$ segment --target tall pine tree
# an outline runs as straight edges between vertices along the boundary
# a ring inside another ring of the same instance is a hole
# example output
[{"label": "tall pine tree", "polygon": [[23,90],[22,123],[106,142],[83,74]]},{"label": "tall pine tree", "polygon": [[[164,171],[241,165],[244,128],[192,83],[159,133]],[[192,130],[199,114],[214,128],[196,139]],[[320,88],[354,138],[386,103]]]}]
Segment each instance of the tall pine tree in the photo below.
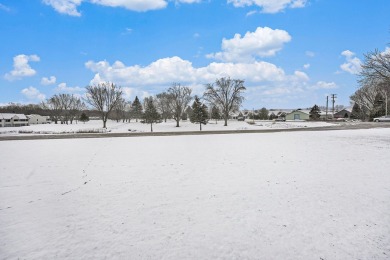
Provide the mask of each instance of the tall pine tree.
[{"label": "tall pine tree", "polygon": [[160,114],[158,113],[152,97],[148,97],[150,98],[145,98],[145,103],[144,101],[145,107],[145,111],[143,115],[143,117],[145,121],[145,123],[147,123],[151,125],[151,132],[153,132],[153,123],[156,123],[160,118]]},{"label": "tall pine tree", "polygon": [[132,103],[132,107],[131,109],[132,115],[136,120],[137,123],[138,121],[138,119],[142,117],[143,109],[142,105],[139,100],[137,96],[136,95],[134,102]]},{"label": "tall pine tree", "polygon": [[202,124],[206,125],[208,121],[208,115],[207,106],[201,103],[199,97],[195,96],[195,98],[194,102],[192,106],[192,112],[190,116],[190,121],[193,123],[199,123],[200,127],[200,132],[202,129]]},{"label": "tall pine tree", "polygon": [[319,120],[320,116],[320,110],[318,106],[316,105],[314,105],[311,109],[309,113],[309,118],[312,120]]}]

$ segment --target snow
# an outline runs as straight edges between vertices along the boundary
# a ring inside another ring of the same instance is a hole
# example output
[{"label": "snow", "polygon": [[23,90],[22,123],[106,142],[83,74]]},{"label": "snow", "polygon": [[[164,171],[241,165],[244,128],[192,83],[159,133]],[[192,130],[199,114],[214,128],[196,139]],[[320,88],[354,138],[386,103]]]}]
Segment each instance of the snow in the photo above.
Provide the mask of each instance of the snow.
[{"label": "snow", "polygon": [[244,259],[390,259],[390,180],[389,167],[390,145],[390,128],[385,129],[290,132],[251,134],[82,139],[6,141],[0,142],[0,259]]},{"label": "snow", "polygon": [[[255,125],[247,124],[253,120],[246,122],[242,121],[230,120],[227,127],[223,126],[224,122],[219,120],[217,124],[214,120],[205,125],[202,125],[202,131],[209,131],[232,130],[286,129],[291,128],[318,127],[331,126],[335,126],[335,124],[324,122],[291,121],[285,122],[263,121],[255,121]],[[43,124],[18,127],[8,127],[0,128],[0,134],[4,135],[27,134],[60,134],[73,133],[81,131],[86,131],[84,132],[102,130],[102,120],[92,120],[86,123],[62,124]],[[117,133],[140,132],[150,132],[150,125],[134,121],[127,123],[113,121],[109,121],[107,124],[107,132]],[[180,121],[180,127],[176,127],[176,123],[173,119],[168,121],[156,124],[153,124],[153,132],[166,132],[189,131],[199,131],[199,124],[193,124],[188,121]]]}]

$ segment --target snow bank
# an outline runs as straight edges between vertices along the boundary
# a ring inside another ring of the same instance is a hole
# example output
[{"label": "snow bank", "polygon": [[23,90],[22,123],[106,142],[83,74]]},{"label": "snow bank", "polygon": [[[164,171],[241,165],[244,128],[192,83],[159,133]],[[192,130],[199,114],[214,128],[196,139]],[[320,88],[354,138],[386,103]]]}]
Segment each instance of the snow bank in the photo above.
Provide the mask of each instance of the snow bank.
[{"label": "snow bank", "polygon": [[295,132],[252,134],[88,139],[9,141],[0,142],[0,259],[209,259],[388,259],[390,255],[390,185],[389,164],[390,148],[389,129],[318,132]]},{"label": "snow bank", "polygon": [[[92,120],[86,123],[70,124],[49,124],[33,125],[21,127],[12,127],[0,128],[0,134],[5,135],[11,135],[26,134],[30,135],[35,134],[70,134],[88,132],[93,132],[106,131],[106,129],[102,130],[102,122],[98,120]],[[280,129],[314,127],[335,126],[335,124],[324,122],[314,122],[296,121],[284,122],[262,121],[255,121],[255,124],[247,124],[252,122],[251,120],[247,122],[232,120],[228,122],[228,126],[223,126],[223,121],[216,122],[213,120],[206,125],[202,126],[203,131],[239,130]],[[107,126],[107,132],[117,133],[138,132],[150,132],[150,125],[134,121],[129,123],[125,123],[113,121],[108,121]],[[166,132],[189,131],[199,131],[199,125],[190,123],[189,121],[180,121],[180,127],[176,127],[176,122],[172,120],[153,125],[154,132]]]}]

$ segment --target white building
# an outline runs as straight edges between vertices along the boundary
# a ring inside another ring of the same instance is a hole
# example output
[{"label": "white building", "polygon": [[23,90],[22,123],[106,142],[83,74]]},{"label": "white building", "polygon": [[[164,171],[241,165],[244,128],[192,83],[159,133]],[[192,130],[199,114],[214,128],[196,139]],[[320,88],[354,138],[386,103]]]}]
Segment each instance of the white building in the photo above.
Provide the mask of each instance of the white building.
[{"label": "white building", "polygon": [[27,115],[28,120],[29,124],[29,125],[38,124],[47,124],[52,122],[48,116],[42,116],[37,114],[33,114],[31,115]]},{"label": "white building", "polygon": [[2,113],[0,113],[0,114],[0,127],[8,127],[27,126],[28,124],[28,118],[23,114]]}]

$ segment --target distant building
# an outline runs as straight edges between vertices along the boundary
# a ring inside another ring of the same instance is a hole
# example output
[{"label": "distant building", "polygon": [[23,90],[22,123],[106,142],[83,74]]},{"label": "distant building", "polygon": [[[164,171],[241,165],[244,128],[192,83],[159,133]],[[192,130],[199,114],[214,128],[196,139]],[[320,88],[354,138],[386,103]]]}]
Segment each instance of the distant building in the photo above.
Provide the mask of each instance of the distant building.
[{"label": "distant building", "polygon": [[29,124],[29,125],[38,124],[50,124],[51,122],[50,118],[47,116],[43,116],[36,114],[32,114],[34,115],[27,115],[28,120]]},{"label": "distant building", "polygon": [[28,123],[28,118],[23,114],[2,113],[1,113],[0,114],[0,127],[11,127],[26,126],[30,123]]},{"label": "distant building", "polygon": [[351,115],[351,109],[346,108],[344,109],[343,109],[340,111],[334,114],[334,118],[344,118],[349,119]]},{"label": "distant building", "polygon": [[308,110],[296,109],[298,110],[294,110],[291,112],[286,114],[285,119],[288,120],[309,120],[310,118],[310,111]]}]

